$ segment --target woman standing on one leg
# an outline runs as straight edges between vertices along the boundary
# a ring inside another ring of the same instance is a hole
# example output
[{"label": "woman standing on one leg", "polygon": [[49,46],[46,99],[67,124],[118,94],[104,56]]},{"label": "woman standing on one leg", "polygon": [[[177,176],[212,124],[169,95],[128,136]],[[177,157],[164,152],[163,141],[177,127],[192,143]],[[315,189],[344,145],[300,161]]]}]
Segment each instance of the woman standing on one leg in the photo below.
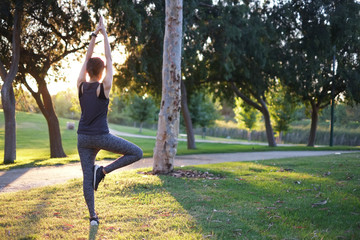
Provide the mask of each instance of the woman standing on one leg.
[{"label": "woman standing on one leg", "polygon": [[[111,52],[109,43],[102,17],[100,17],[99,23],[95,32],[91,34],[91,39],[84,63],[80,72],[77,84],[81,109],[81,117],[78,128],[78,148],[83,174],[83,191],[90,215],[90,223],[93,225],[99,225],[98,217],[95,212],[94,195],[94,190],[96,191],[100,182],[104,179],[105,175],[116,169],[126,166],[142,158],[142,150],[137,146],[123,139],[110,134],[108,129],[107,118],[109,99],[109,94],[111,89],[113,76]],[[105,167],[95,165],[95,160],[97,153],[102,149],[124,155]],[[104,42],[106,62],[106,68],[101,58],[91,58],[94,49],[96,36],[100,32],[104,37]],[[102,82],[100,82],[104,68],[106,73]],[[87,72],[90,78],[87,83],[86,79]]]}]

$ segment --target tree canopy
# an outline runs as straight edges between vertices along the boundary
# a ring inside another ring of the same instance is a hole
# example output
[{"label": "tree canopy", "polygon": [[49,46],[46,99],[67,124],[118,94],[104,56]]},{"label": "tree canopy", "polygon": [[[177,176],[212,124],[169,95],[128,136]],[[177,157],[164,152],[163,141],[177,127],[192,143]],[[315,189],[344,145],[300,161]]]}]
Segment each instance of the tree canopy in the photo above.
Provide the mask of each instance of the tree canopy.
[{"label": "tree canopy", "polygon": [[[301,97],[304,102],[312,108],[312,125],[310,133],[308,145],[314,147],[318,115],[319,111],[329,105],[333,95],[345,97],[349,101],[359,101],[359,69],[360,60],[359,51],[360,43],[359,39],[360,35],[360,18],[359,13],[360,7],[360,3],[352,0],[348,1],[328,1],[324,0],[310,1],[301,1],[293,0],[291,1],[282,1],[275,7],[271,18],[281,39],[280,45],[276,48],[280,50],[278,55],[281,68],[279,72],[280,78],[289,89]],[[337,69],[334,74],[333,64],[334,56],[336,60]]]},{"label": "tree canopy", "polygon": [[224,4],[220,1],[218,5],[210,7],[213,18],[209,23],[210,39],[208,50],[205,56],[208,61],[209,80],[214,87],[215,91],[222,95],[233,97],[233,93],[242,98],[245,102],[259,111],[263,114],[269,146],[276,146],[267,105],[266,93],[269,89],[270,83],[269,79],[275,76],[274,68],[276,63],[273,57],[273,48],[277,39],[272,27],[266,20],[269,9],[266,4],[261,7],[256,2],[250,6],[245,4],[239,4],[237,0],[232,4]]}]

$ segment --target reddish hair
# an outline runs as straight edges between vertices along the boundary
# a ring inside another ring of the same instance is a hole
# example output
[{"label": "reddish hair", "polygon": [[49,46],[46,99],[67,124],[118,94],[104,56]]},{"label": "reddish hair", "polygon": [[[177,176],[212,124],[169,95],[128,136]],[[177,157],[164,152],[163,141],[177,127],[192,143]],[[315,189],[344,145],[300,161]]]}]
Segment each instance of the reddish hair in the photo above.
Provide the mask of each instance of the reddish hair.
[{"label": "reddish hair", "polygon": [[105,66],[103,61],[99,58],[97,57],[93,57],[95,58],[90,58],[87,63],[86,68],[87,71],[90,77],[97,76],[99,76],[103,71]]}]

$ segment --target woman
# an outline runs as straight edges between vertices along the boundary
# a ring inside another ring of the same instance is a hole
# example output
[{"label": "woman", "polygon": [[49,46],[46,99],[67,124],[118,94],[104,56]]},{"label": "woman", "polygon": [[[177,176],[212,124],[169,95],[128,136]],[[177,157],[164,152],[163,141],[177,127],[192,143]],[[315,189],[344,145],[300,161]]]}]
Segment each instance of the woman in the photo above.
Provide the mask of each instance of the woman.
[{"label": "woman", "polygon": [[[83,174],[83,191],[90,215],[90,225],[99,225],[99,219],[95,212],[94,195],[94,190],[96,191],[100,182],[104,179],[105,175],[116,169],[126,166],[142,158],[142,150],[137,146],[123,139],[110,134],[107,122],[107,116],[109,100],[109,94],[111,89],[113,76],[111,52],[109,43],[102,16],[100,19],[96,31],[91,34],[91,39],[84,63],[80,72],[77,84],[81,109],[81,117],[78,128],[78,148]],[[94,165],[97,153],[102,149],[124,155],[105,167]],[[96,37],[99,32],[103,35],[104,41],[106,64],[106,68],[101,58],[91,58],[94,49]],[[101,82],[102,74],[105,67],[105,78]],[[86,74],[89,75],[90,80],[86,82]]]}]

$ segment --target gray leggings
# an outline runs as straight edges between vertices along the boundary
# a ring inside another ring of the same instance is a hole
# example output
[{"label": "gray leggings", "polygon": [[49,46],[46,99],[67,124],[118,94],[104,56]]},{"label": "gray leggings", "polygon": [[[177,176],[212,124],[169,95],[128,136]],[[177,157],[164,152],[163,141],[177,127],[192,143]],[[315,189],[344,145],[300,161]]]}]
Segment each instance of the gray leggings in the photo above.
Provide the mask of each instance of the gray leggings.
[{"label": "gray leggings", "polygon": [[109,133],[110,134],[98,135],[90,135],[78,134],[78,143],[77,143],[83,174],[83,191],[90,215],[90,217],[95,216],[94,192],[93,185],[93,167],[95,163],[96,155],[101,149],[123,155],[114,161],[110,164],[104,167],[105,173],[109,173],[114,170],[128,165],[133,163],[141,159],[143,155],[142,150],[138,146],[123,139],[115,136]]}]

